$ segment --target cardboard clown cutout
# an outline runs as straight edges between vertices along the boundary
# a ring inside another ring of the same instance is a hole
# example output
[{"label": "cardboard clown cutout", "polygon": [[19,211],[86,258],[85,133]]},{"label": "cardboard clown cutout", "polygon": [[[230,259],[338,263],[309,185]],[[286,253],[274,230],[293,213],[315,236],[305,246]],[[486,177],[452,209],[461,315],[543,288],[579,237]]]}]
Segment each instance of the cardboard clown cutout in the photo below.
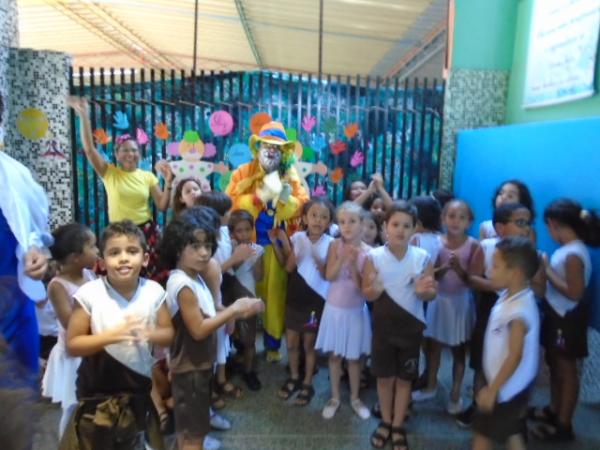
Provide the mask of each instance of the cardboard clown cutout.
[{"label": "cardboard clown cutout", "polygon": [[288,141],[284,127],[278,122],[270,122],[262,126],[258,135],[253,135],[250,139],[249,145],[254,156],[252,161],[241,166],[233,172],[226,193],[231,197],[234,209],[243,209],[249,211],[255,219],[256,242],[265,248],[264,263],[264,277],[257,285],[257,293],[266,301],[265,320],[265,344],[268,352],[267,357],[271,360],[278,360],[280,340],[284,330],[284,318],[287,277],[285,270],[279,265],[272,248],[268,233],[275,228],[282,228],[288,230],[291,222],[300,216],[303,205],[308,200],[309,195],[295,169],[294,142]]}]

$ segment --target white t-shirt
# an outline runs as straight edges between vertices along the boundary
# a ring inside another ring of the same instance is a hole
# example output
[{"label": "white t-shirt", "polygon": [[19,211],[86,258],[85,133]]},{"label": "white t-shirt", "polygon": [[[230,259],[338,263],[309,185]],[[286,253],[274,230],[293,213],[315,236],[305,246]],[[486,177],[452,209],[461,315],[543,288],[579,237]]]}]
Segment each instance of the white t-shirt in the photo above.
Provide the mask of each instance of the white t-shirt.
[{"label": "white t-shirt", "polygon": [[484,255],[484,273],[486,278],[490,279],[493,261],[493,255],[495,251],[497,242],[498,243],[501,238],[496,237],[484,239],[480,242]]},{"label": "white t-shirt", "polygon": [[393,301],[422,322],[425,323],[423,303],[415,294],[414,281],[418,276],[422,275],[430,260],[428,253],[424,250],[408,244],[407,250],[403,258],[399,261],[396,257],[389,249],[387,244],[370,250],[369,255],[377,271],[387,293]]},{"label": "white t-shirt", "polygon": [[327,234],[323,234],[316,243],[312,243],[304,230],[296,233],[290,238],[296,259],[298,273],[313,290],[317,293],[325,300],[327,299],[330,283],[322,277],[314,258],[313,253],[324,263],[327,258],[327,254],[330,244],[334,241],[333,237]]},{"label": "white t-shirt", "polygon": [[[566,261],[568,256],[572,254],[577,256],[582,261],[584,268],[584,278],[585,288],[589,284],[591,276],[592,267],[589,252],[584,243],[580,240],[576,240],[564,245],[554,252],[550,260],[550,266],[562,280],[566,280]],[[546,298],[550,305],[559,315],[564,317],[566,313],[575,308],[578,303],[570,299],[554,288],[550,281],[547,282]]]},{"label": "white t-shirt", "polygon": [[491,383],[497,375],[508,354],[510,330],[510,323],[515,320],[522,320],[527,327],[521,360],[515,371],[500,389],[498,395],[498,402],[507,402],[520,393],[532,383],[538,372],[539,348],[539,333],[540,329],[539,314],[535,298],[531,289],[527,288],[517,293],[511,297],[507,297],[505,293],[498,299],[491,312],[484,339],[483,360],[483,368],[487,382]]},{"label": "white t-shirt", "polygon": [[493,220],[487,220],[483,222],[482,222],[480,226],[481,235],[482,239],[486,239],[493,238],[498,236],[493,224]]},{"label": "white t-shirt", "polygon": [[35,312],[38,324],[39,332],[40,336],[58,336],[59,332],[59,327],[56,314],[52,305],[49,299],[45,303],[41,308],[38,303],[38,305],[36,305]]},{"label": "white t-shirt", "polygon": [[416,233],[412,238],[415,246],[423,249],[427,251],[430,257],[430,260],[434,265],[437,260],[438,255],[441,248],[443,244],[442,244],[439,233],[425,232],[420,233]]},{"label": "white t-shirt", "polygon": [[250,244],[255,251],[255,254],[246,260],[236,269],[234,273],[239,282],[249,291],[254,295],[256,295],[256,291],[254,273],[253,269],[258,260],[264,253],[263,247],[257,244]]},{"label": "white t-shirt", "polygon": [[[166,296],[164,289],[156,282],[142,278],[140,278],[137,290],[129,301],[125,298],[110,285],[105,276],[84,284],[74,295],[75,299],[90,317],[91,329],[91,334],[98,334],[122,324],[127,317],[141,317],[146,325],[151,326],[156,325],[157,313]],[[147,377],[151,377],[151,368],[155,360],[151,352],[151,343],[139,341],[137,342],[122,342],[106,346],[105,351],[111,356],[132,370]]]},{"label": "white t-shirt", "polygon": [[175,316],[179,310],[179,305],[177,299],[179,292],[185,287],[191,289],[198,301],[199,308],[206,317],[213,317],[216,315],[215,302],[209,289],[203,279],[199,276],[195,279],[191,278],[183,271],[178,268],[170,272],[167,284],[167,304],[171,317]]},{"label": "white t-shirt", "polygon": [[217,249],[213,256],[217,262],[221,265],[231,257],[233,249],[231,240],[229,230],[227,226],[221,226],[219,230],[220,235],[219,236]]}]

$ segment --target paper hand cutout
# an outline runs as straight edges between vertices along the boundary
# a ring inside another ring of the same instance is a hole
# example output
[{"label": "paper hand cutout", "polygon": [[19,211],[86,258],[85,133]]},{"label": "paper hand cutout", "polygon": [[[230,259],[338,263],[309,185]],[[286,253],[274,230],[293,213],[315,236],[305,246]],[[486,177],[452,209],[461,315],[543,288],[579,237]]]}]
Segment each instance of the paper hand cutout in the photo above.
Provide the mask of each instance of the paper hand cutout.
[{"label": "paper hand cutout", "polygon": [[125,130],[129,128],[129,122],[126,114],[120,111],[119,111],[114,114],[113,119],[114,117],[114,127],[120,130]]},{"label": "paper hand cutout", "polygon": [[170,136],[170,132],[169,132],[167,124],[163,122],[164,123],[159,123],[155,125],[154,129],[155,135],[158,139],[165,140],[167,140]]},{"label": "paper hand cutout", "polygon": [[311,116],[305,116],[302,120],[301,126],[306,132],[310,133],[316,124],[316,118]]},{"label": "paper hand cutout", "polygon": [[148,143],[149,142],[149,138],[145,131],[141,128],[137,128],[136,131],[136,140],[139,145],[144,145]]},{"label": "paper hand cutout", "polygon": [[101,128],[94,130],[93,135],[96,144],[100,145],[104,145],[108,144],[111,140],[111,137],[107,134],[105,130]]},{"label": "paper hand cutout", "polygon": [[350,161],[350,165],[355,168],[356,167],[362,165],[364,162],[364,154],[360,151],[356,150],[353,154]]}]

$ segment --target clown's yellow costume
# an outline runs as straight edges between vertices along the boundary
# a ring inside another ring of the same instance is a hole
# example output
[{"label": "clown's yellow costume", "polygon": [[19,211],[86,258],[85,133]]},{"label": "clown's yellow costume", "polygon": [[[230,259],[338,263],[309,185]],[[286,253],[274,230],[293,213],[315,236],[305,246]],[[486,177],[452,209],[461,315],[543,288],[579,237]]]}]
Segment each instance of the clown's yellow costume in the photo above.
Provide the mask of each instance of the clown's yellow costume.
[{"label": "clown's yellow costume", "polygon": [[302,208],[309,196],[294,167],[294,143],[287,140],[283,126],[277,122],[270,122],[262,127],[259,134],[250,137],[250,147],[255,158],[250,162],[241,166],[233,172],[226,193],[231,197],[234,209],[243,209],[249,211],[255,219],[256,242],[265,248],[264,260],[264,277],[257,285],[257,294],[265,300],[266,306],[264,318],[265,338],[265,346],[271,359],[277,359],[280,340],[284,330],[284,319],[287,282],[287,274],[276,259],[268,234],[271,229],[281,227],[291,233],[293,220],[300,216]]}]

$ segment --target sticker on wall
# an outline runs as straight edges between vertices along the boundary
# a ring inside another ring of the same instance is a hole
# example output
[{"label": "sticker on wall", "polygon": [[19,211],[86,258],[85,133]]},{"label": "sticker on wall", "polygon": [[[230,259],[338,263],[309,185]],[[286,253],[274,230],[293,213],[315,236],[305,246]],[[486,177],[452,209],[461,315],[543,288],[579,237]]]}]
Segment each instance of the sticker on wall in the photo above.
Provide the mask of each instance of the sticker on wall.
[{"label": "sticker on wall", "polygon": [[308,115],[303,117],[301,124],[302,128],[308,133],[310,133],[315,126],[316,124],[316,118],[312,116]]},{"label": "sticker on wall", "polygon": [[228,149],[227,154],[227,159],[234,169],[252,160],[252,154],[248,145],[242,143],[238,143],[233,145]]},{"label": "sticker on wall", "polygon": [[356,150],[352,155],[350,161],[350,166],[354,168],[358,167],[364,163],[364,154],[360,151]]},{"label": "sticker on wall", "polygon": [[47,146],[47,150],[40,156],[45,157],[57,157],[61,158],[66,159],[66,156],[64,152],[60,149],[56,140],[52,139],[48,141]]},{"label": "sticker on wall", "polygon": [[139,145],[144,145],[148,143],[149,142],[149,138],[146,132],[141,128],[137,128],[136,131],[136,140]]},{"label": "sticker on wall", "polygon": [[253,134],[258,135],[263,125],[272,121],[271,117],[268,113],[264,112],[258,112],[253,115],[250,120],[250,129]]},{"label": "sticker on wall", "polygon": [[115,129],[116,128],[120,130],[127,130],[129,127],[129,121],[127,116],[124,112],[118,111],[113,115],[114,123],[113,125]]},{"label": "sticker on wall", "polygon": [[105,145],[109,143],[112,139],[106,132],[104,129],[100,128],[95,130],[94,130],[93,134],[94,140],[97,145]]},{"label": "sticker on wall", "polygon": [[211,158],[217,155],[217,150],[216,146],[212,143],[206,143],[204,147],[204,153],[203,157],[206,158]]},{"label": "sticker on wall", "polygon": [[347,143],[343,141],[338,140],[330,144],[330,148],[333,155],[338,155],[346,151],[347,149]]},{"label": "sticker on wall", "polygon": [[330,177],[331,181],[335,184],[337,184],[342,180],[344,176],[344,172],[342,168],[338,167],[330,173]]},{"label": "sticker on wall", "polygon": [[154,130],[155,137],[161,140],[167,140],[170,136],[170,132],[169,132],[167,124],[163,122],[162,122],[155,125]]},{"label": "sticker on wall", "polygon": [[210,128],[215,136],[225,136],[230,134],[233,129],[233,118],[228,112],[223,110],[219,110],[214,112],[210,117],[209,122]]},{"label": "sticker on wall", "polygon": [[356,136],[359,130],[359,125],[356,123],[352,123],[348,125],[344,128],[344,133],[347,139],[351,139],[355,136]]},{"label": "sticker on wall", "polygon": [[20,113],[17,119],[17,127],[21,134],[27,139],[34,140],[38,140],[45,136],[47,131],[48,131],[49,125],[48,119],[46,115],[42,110],[35,108],[27,108]]}]

